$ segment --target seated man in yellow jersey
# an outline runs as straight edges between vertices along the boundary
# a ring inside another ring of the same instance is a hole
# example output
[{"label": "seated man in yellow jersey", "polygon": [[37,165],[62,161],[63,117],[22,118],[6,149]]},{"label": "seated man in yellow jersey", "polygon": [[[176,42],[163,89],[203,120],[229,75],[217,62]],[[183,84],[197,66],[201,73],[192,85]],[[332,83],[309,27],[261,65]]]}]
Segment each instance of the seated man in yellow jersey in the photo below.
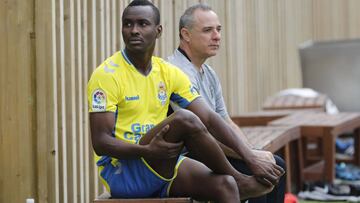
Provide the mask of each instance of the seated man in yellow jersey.
[{"label": "seated man in yellow jersey", "polygon": [[[270,191],[284,173],[281,168],[270,162],[266,162],[256,159],[251,150],[246,146],[217,114],[207,107],[183,72],[161,59],[153,56],[156,39],[160,37],[162,30],[159,11],[152,3],[146,0],[134,0],[125,9],[122,16],[122,33],[125,45],[125,49],[108,58],[95,70],[90,79],[88,85],[89,115],[92,141],[94,150],[99,157],[97,163],[102,181],[114,198],[126,198],[191,196],[195,198],[213,200],[219,202],[238,202],[242,199],[262,195]],[[255,177],[241,174],[230,165],[220,147],[210,133],[221,142],[243,157],[256,176],[262,178],[267,185],[258,183]],[[187,109],[176,112],[169,117],[166,116],[170,100]],[[180,151],[184,145],[199,161],[180,156]]]},{"label": "seated man in yellow jersey", "polygon": [[[174,52],[174,54],[168,57],[168,61],[183,70],[188,76],[194,87],[211,108],[222,117],[244,142],[250,147],[252,147],[240,129],[231,119],[227,111],[223,96],[220,82],[214,70],[204,62],[209,58],[216,55],[219,49],[221,40],[221,24],[217,15],[210,6],[203,4],[195,4],[187,9],[181,17],[179,24],[179,32],[180,42],[179,46]],[[249,203],[284,203],[285,178],[283,175],[278,184],[271,193],[255,199],[250,199]],[[276,162],[276,164],[285,168],[285,162],[278,156],[274,156],[271,152],[259,150],[252,150],[259,159],[263,158],[266,160]],[[252,172],[243,161],[236,157],[227,156],[229,161],[235,169],[248,175],[252,175]],[[176,104],[171,106],[177,108]]]}]

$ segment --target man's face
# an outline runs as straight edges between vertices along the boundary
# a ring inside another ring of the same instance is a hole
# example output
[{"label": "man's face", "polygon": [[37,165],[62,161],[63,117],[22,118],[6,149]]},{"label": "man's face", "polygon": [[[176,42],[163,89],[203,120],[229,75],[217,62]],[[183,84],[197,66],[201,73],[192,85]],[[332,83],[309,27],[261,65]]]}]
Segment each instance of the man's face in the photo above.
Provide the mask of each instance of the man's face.
[{"label": "man's face", "polygon": [[194,23],[189,31],[189,45],[193,51],[193,52],[202,57],[207,58],[216,55],[220,45],[221,34],[220,33],[221,29],[221,25],[219,21],[218,17],[215,12],[211,11],[196,10],[194,13]]},{"label": "man's face", "polygon": [[141,52],[145,52],[151,50],[155,45],[156,38],[160,36],[161,32],[161,26],[155,24],[155,14],[150,6],[134,6],[126,9],[124,12],[122,19],[122,31],[123,39],[125,43],[127,49],[131,51]]}]

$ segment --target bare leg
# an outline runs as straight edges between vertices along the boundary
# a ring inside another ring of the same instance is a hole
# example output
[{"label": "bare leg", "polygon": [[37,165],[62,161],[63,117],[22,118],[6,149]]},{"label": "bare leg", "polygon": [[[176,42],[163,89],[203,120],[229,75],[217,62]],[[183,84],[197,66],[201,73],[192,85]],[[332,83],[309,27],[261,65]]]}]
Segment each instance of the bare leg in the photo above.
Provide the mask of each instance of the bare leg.
[{"label": "bare leg", "polygon": [[170,189],[170,196],[190,196],[196,199],[201,200],[213,200],[217,202],[230,202],[229,199],[233,202],[240,202],[237,186],[235,179],[231,176],[227,175],[222,175],[216,174],[203,164],[193,159],[187,158],[181,164],[179,168],[177,176],[173,182]]},{"label": "bare leg", "polygon": [[[159,131],[166,125],[170,126],[169,130],[164,137],[165,140],[169,142],[178,142],[183,141],[188,150],[199,160],[215,172],[219,174],[226,174],[236,176],[238,173],[230,164],[227,160],[224,154],[214,138],[209,134],[205,127],[197,116],[191,112],[186,110],[179,110],[152,129],[141,139],[140,144],[148,144]],[[159,173],[168,177],[172,177],[173,167],[169,167],[169,160],[162,160],[156,159],[148,160],[147,158],[148,163]],[[172,165],[175,166],[176,162],[174,158]]]},{"label": "bare leg", "polygon": [[[203,163],[213,171],[218,174],[226,175],[230,175],[234,177],[238,185],[240,194],[242,199],[246,198],[259,196],[267,193],[271,191],[273,187],[267,187],[257,182],[254,177],[247,176],[240,173],[233,168],[226,158],[223,152],[215,140],[208,132],[206,128],[197,116],[191,112],[186,110],[180,110],[175,113],[151,130],[141,139],[140,144],[148,144],[153,138],[165,125],[169,125],[170,129],[164,137],[167,142],[178,142],[183,141],[188,150],[193,154],[196,159]],[[160,174],[167,178],[172,177],[174,168],[176,163],[176,159],[169,160],[169,159],[164,160],[158,159],[146,159],[147,162]]]}]

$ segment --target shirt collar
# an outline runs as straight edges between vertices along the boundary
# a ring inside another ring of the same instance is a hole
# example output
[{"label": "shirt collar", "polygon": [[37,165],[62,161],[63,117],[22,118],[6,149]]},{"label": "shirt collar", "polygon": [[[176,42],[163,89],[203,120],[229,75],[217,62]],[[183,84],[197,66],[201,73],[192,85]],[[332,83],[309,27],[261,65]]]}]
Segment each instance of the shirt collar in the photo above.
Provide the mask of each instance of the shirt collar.
[{"label": "shirt collar", "polygon": [[[191,61],[191,60],[188,56],[184,50],[179,47],[176,49],[190,62],[194,69],[198,70],[195,66],[193,63],[192,65]],[[202,64],[202,66],[199,72],[199,73],[204,74],[204,70],[203,66],[206,64]]]},{"label": "shirt collar", "polygon": [[188,56],[184,50],[179,47],[178,46],[178,51],[181,53],[191,62],[191,60]]}]

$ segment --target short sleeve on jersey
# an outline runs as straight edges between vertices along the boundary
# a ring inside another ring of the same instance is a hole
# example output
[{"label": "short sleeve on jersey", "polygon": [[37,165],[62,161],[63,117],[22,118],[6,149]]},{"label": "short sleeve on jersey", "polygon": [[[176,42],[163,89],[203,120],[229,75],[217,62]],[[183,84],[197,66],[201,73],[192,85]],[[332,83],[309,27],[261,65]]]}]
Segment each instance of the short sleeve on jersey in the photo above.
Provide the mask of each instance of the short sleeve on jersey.
[{"label": "short sleeve on jersey", "polygon": [[89,112],[115,112],[117,108],[118,98],[121,91],[119,86],[116,81],[113,72],[108,72],[104,71],[104,67],[98,67],[92,75],[89,81],[88,86],[88,92]]},{"label": "short sleeve on jersey", "polygon": [[174,84],[174,90],[172,94],[171,95],[170,100],[176,103],[181,107],[183,108],[187,108],[190,103],[200,95],[191,83],[187,75],[184,73],[179,69],[175,67],[174,66],[175,71],[174,72],[174,76],[171,78],[175,81]]}]

